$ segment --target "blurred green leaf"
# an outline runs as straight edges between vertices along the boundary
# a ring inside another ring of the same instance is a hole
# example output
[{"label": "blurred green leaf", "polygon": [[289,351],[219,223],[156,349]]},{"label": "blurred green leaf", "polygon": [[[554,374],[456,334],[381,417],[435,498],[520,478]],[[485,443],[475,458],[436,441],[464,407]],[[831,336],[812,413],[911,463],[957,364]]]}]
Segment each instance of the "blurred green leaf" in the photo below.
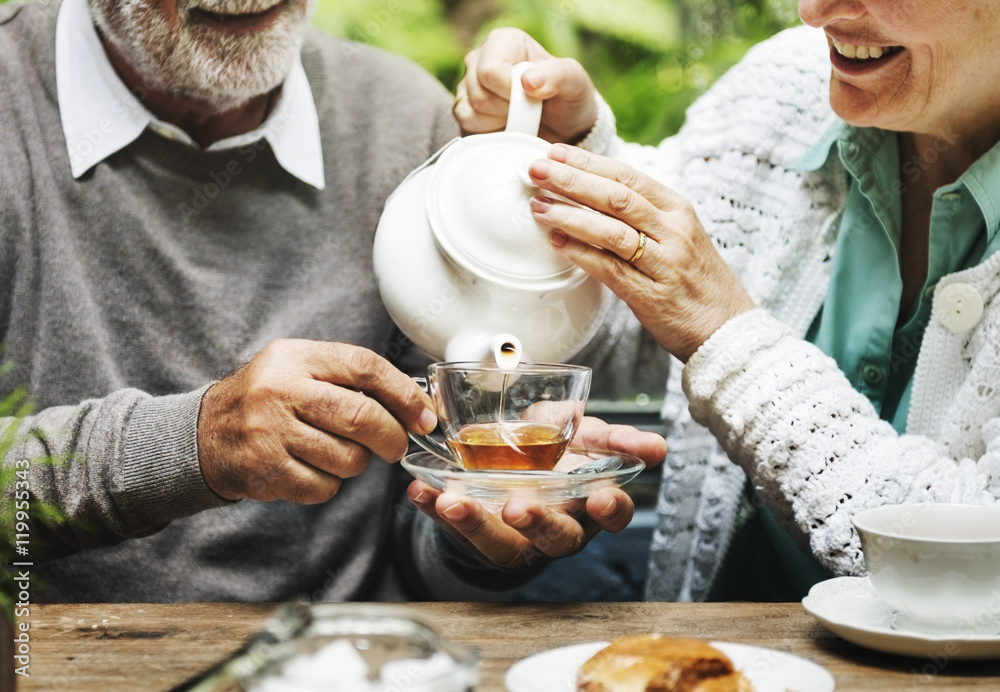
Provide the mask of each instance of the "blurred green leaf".
[{"label": "blurred green leaf", "polygon": [[348,2],[340,0],[321,0],[314,15],[314,24],[330,33],[379,47],[408,57],[435,75],[456,77],[465,52],[452,25],[445,16],[443,3],[437,0],[366,0]]},{"label": "blurred green leaf", "polygon": [[653,50],[665,51],[677,48],[684,41],[679,10],[676,3],[657,0],[578,0],[580,26],[598,35],[605,34]]}]

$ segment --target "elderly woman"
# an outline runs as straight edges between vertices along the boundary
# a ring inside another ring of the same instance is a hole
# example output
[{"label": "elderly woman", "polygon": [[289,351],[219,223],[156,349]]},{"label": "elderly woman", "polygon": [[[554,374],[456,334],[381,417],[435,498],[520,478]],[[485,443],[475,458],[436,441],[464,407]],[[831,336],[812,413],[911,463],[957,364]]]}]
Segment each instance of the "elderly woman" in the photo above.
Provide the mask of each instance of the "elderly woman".
[{"label": "elderly woman", "polygon": [[[537,63],[521,80],[529,94],[546,100],[543,134],[552,141],[579,142],[592,151],[557,144],[530,172],[542,191],[531,203],[555,247],[622,297],[664,348],[685,365],[673,369],[665,403],[672,453],[665,465],[648,596],[657,599],[792,599],[829,574],[859,574],[865,567],[851,516],[871,506],[902,502],[1000,502],[1000,186],[1000,17],[990,1],[897,3],[890,0],[801,0],[800,14],[805,23],[756,47],[689,110],[683,131],[654,148],[628,145],[613,137],[610,115],[577,62],[553,59],[523,33],[501,30],[469,56],[455,111],[466,132],[495,129],[505,116],[510,63],[528,59]],[[601,211],[600,215],[560,202],[558,195]]]}]

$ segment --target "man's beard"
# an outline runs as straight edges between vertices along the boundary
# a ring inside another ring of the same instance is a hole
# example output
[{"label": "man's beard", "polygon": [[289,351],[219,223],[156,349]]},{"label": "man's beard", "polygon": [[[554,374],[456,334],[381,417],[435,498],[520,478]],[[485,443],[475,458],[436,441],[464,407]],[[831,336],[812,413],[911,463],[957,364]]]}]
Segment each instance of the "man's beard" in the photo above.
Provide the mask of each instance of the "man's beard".
[{"label": "man's beard", "polygon": [[192,22],[188,18],[192,9],[229,14],[262,12],[275,5],[275,0],[177,0],[177,28],[173,28],[151,0],[89,0],[92,17],[106,40],[110,41],[139,76],[143,87],[171,95],[178,99],[195,101],[220,114],[243,105],[256,96],[269,92],[283,82],[300,50],[316,0],[309,0],[305,3],[287,0],[288,5],[271,25],[258,32],[230,33]]}]

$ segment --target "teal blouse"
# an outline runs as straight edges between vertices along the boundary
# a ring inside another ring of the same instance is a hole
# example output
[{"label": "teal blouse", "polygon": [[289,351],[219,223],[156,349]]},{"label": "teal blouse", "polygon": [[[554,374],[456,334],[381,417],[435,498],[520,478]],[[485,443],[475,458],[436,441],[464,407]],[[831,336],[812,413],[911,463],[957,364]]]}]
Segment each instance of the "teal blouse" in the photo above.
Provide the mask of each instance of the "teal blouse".
[{"label": "teal blouse", "polygon": [[[879,414],[901,434],[905,432],[914,371],[924,329],[930,320],[934,287],[943,276],[979,264],[1000,247],[1000,143],[976,161],[955,183],[939,188],[934,195],[930,223],[928,273],[921,293],[904,317],[899,320],[902,289],[899,254],[902,225],[901,193],[922,174],[921,161],[900,161],[897,133],[873,128],[858,128],[838,121],[794,167],[803,172],[819,170],[836,152],[848,175],[850,190],[840,223],[827,298],[805,337],[835,359],[855,389],[867,397]],[[754,501],[748,484],[734,540],[710,597],[720,600],[800,600],[813,584],[831,576],[810,554],[798,548],[765,507]]]}]

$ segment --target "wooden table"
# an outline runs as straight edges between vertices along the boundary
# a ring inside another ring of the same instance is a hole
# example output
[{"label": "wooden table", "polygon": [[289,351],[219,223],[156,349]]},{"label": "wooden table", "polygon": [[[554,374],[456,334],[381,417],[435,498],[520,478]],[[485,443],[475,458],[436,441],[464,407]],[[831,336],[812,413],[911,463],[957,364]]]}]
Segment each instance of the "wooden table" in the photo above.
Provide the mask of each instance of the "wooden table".
[{"label": "wooden table", "polygon": [[[410,606],[431,616],[452,639],[477,646],[482,654],[481,692],[503,692],[503,674],[517,659],[562,645],[651,631],[763,646],[800,655],[822,665],[834,675],[838,692],[877,690],[1000,690],[1000,661],[969,662],[896,657],[859,648],[830,634],[797,604],[690,604],[654,603],[533,604],[423,603]],[[20,679],[19,690],[45,692],[154,692],[168,689],[207,668],[236,649],[268,618],[274,607],[266,604],[180,604],[32,605],[30,624],[31,640],[30,679]]]}]

